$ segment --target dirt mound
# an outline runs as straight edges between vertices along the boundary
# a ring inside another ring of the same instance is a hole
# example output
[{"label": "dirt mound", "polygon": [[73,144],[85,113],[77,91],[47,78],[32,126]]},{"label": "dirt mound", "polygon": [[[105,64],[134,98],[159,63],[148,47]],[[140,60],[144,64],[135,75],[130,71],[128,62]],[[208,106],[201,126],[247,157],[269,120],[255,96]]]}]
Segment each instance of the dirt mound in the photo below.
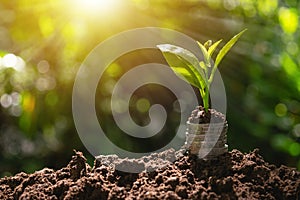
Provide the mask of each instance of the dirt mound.
[{"label": "dirt mound", "polygon": [[[256,149],[248,154],[244,154],[236,150],[234,150],[218,157],[218,159],[209,161],[196,159],[196,157],[185,154],[174,162],[169,164],[164,169],[156,169],[150,173],[145,171],[135,174],[122,172],[102,163],[98,160],[92,168],[88,165],[82,153],[76,152],[69,164],[65,167],[56,171],[46,168],[31,174],[20,173],[12,177],[7,177],[0,179],[0,199],[113,199],[270,199],[287,199],[291,200],[300,198],[300,172],[295,169],[284,166],[278,168],[265,162]],[[170,150],[163,153],[174,155],[175,150]]]}]

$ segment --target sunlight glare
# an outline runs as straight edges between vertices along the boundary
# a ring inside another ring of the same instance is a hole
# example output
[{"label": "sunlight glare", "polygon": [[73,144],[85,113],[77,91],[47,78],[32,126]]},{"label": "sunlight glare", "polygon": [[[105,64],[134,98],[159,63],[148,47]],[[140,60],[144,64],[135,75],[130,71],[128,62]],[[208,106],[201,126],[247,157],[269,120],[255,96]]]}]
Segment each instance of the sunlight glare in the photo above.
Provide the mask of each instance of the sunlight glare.
[{"label": "sunlight glare", "polygon": [[106,14],[110,11],[114,10],[118,4],[121,2],[118,0],[77,0],[73,2],[75,6],[79,10],[87,14]]}]

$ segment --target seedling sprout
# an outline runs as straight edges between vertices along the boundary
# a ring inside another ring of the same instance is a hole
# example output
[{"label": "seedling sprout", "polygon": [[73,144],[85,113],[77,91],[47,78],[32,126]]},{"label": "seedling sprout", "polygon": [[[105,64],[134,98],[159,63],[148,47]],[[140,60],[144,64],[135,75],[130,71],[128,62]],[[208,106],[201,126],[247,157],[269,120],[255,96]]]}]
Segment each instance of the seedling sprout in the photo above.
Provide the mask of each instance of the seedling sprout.
[{"label": "seedling sprout", "polygon": [[206,112],[208,112],[209,104],[209,100],[210,86],[213,80],[217,68],[224,57],[233,46],[247,29],[245,29],[230,39],[222,48],[218,53],[213,63],[212,55],[215,51],[217,47],[222,41],[221,39],[214,43],[210,40],[209,40],[203,44],[197,42],[201,51],[203,55],[203,60],[199,61],[197,57],[192,53],[188,50],[181,47],[170,44],[161,44],[157,46],[163,54],[167,62],[176,75],[185,81],[198,88],[203,101],[203,106]]}]

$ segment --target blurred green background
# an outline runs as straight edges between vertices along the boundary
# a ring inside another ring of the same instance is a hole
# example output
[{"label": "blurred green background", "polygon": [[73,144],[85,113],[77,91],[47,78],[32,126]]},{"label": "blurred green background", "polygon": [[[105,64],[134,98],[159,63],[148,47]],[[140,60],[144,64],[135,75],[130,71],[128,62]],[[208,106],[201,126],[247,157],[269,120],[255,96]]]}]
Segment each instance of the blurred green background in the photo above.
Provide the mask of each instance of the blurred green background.
[{"label": "blurred green background", "polygon": [[[78,68],[90,51],[102,41],[115,34],[133,28],[153,26],[173,29],[184,33],[201,42],[211,39],[215,41],[222,38],[226,41],[244,28],[249,28],[237,44],[221,63],[220,69],[226,88],[228,105],[227,114],[229,125],[228,141],[230,149],[236,148],[244,152],[259,148],[262,155],[268,162],[278,165],[283,164],[300,169],[300,40],[299,19],[300,1],[256,0],[187,0],[183,1],[151,0],[53,0],[49,1],[33,0],[1,0],[0,6],[0,177],[14,174],[21,171],[30,172],[46,167],[58,169],[69,162],[73,149],[82,150],[91,164],[94,158],[87,151],[79,139],[72,118],[72,88]],[[149,50],[133,52],[121,57],[110,66],[99,83],[96,106],[100,123],[104,125],[106,130],[118,131],[110,113],[109,100],[114,85],[124,72],[137,65],[149,62],[165,62],[159,50]],[[148,122],[148,109],[152,103],[160,103],[166,106],[169,116],[166,132],[175,132],[180,116],[172,102],[176,100],[173,94],[163,88],[150,85],[140,89],[131,100],[130,109],[137,123],[142,125]],[[132,149],[134,144],[129,140],[114,138],[115,142]],[[155,144],[149,142],[148,147]]]}]

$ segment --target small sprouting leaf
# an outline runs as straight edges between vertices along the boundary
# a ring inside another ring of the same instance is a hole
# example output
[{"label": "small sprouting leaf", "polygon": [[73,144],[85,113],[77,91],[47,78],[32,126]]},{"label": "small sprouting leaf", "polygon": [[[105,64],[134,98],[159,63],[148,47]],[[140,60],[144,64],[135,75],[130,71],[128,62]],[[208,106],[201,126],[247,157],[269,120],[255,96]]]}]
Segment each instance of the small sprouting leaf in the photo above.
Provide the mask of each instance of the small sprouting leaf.
[{"label": "small sprouting leaf", "polygon": [[203,54],[205,61],[205,63],[209,63],[210,58],[208,54],[207,50],[204,45],[203,45],[199,42],[197,41],[198,44]]},{"label": "small sprouting leaf", "polygon": [[220,40],[216,42],[209,47],[208,52],[209,57],[211,57],[214,52],[216,48],[220,43],[222,40],[221,38]]},{"label": "small sprouting leaf", "polygon": [[207,49],[209,49],[209,48],[212,44],[212,40],[209,40],[204,43],[204,47]]},{"label": "small sprouting leaf", "polygon": [[177,76],[191,84],[196,87],[200,89],[204,88],[206,86],[206,82],[204,78],[205,77],[203,72],[199,65],[199,62],[197,58],[194,54],[187,50],[177,46],[168,44],[160,44],[162,45],[157,45],[157,46],[162,52],[166,60],[170,66]]},{"label": "small sprouting leaf", "polygon": [[199,64],[202,69],[206,70],[206,66],[204,62],[202,61],[201,60]]},{"label": "small sprouting leaf", "polygon": [[214,67],[217,67],[223,58],[232,47],[237,41],[239,38],[247,29],[245,29],[236,35],[229,41],[225,44],[218,54],[216,58],[215,64]]},{"label": "small sprouting leaf", "polygon": [[222,39],[214,43],[210,40],[204,43],[204,45],[199,42],[197,42],[204,57],[204,59],[199,62],[199,61],[195,55],[189,51],[180,47],[169,44],[156,45],[162,51],[163,55],[173,71],[174,71],[176,75],[192,85],[199,88],[200,94],[203,100],[203,104],[206,111],[208,111],[209,105],[209,100],[210,84],[211,84],[218,66],[223,58],[232,47],[236,43],[239,38],[247,29],[245,29],[239,33],[226,43],[224,47],[219,51],[212,69],[211,68],[210,75],[208,68],[211,67],[211,58],[217,47],[221,43]]}]

